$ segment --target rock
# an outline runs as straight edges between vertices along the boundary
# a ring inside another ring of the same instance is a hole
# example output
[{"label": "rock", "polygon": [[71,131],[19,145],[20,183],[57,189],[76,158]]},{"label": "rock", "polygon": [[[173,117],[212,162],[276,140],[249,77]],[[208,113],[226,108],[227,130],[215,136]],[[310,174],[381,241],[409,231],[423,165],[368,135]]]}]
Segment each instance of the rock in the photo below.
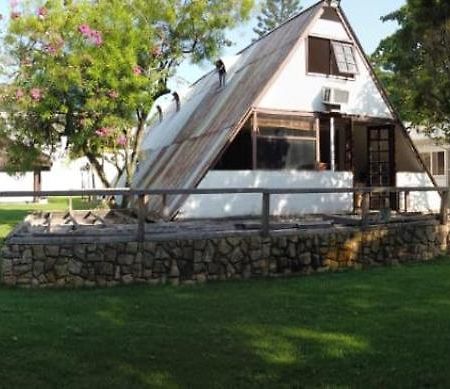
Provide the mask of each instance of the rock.
[{"label": "rock", "polygon": [[45,267],[44,262],[40,261],[37,261],[33,263],[33,275],[34,277],[38,277],[44,273]]},{"label": "rock", "polygon": [[138,242],[128,242],[127,245],[127,250],[126,248],[127,253],[132,254],[136,254],[138,251]]},{"label": "rock", "polygon": [[129,265],[133,264],[135,256],[128,254],[122,254],[118,256],[118,263],[121,265]]},{"label": "rock", "polygon": [[311,264],[312,260],[311,253],[307,252],[308,253],[304,253],[299,256],[299,260],[301,264],[305,266],[309,266]]},{"label": "rock", "polygon": [[46,255],[44,250],[44,246],[42,245],[35,245],[32,250],[34,259],[38,260],[42,260],[46,259]]},{"label": "rock", "polygon": [[50,257],[58,257],[59,255],[59,246],[53,245],[46,245],[44,249],[46,255]]}]

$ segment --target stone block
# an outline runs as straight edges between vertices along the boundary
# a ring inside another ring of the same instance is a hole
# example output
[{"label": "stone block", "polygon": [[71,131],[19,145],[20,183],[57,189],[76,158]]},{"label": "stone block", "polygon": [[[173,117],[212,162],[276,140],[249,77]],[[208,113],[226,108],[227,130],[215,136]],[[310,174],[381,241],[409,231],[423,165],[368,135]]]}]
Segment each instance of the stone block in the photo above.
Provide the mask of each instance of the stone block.
[{"label": "stone block", "polygon": [[136,254],[138,251],[138,242],[129,242],[128,241],[126,250],[128,254]]},{"label": "stone block", "polygon": [[43,274],[45,270],[45,266],[44,262],[40,261],[35,261],[33,264],[33,275],[34,277],[38,277]]},{"label": "stone block", "polygon": [[48,245],[44,247],[44,249],[46,256],[53,257],[57,257],[61,254],[59,253],[60,249],[59,246],[53,245]]},{"label": "stone block", "polygon": [[134,255],[126,254],[122,254],[118,256],[118,263],[121,265],[129,265],[133,264],[135,257]]}]

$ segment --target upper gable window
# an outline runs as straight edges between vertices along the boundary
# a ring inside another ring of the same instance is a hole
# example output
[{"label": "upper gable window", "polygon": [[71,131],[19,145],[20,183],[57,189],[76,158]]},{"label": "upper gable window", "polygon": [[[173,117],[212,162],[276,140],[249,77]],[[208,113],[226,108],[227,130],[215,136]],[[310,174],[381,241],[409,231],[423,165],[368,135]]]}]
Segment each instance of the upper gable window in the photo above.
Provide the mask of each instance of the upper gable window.
[{"label": "upper gable window", "polygon": [[352,45],[339,42],[332,42],[333,51],[338,69],[339,73],[345,74],[349,74],[353,75],[357,73],[357,69],[355,57],[353,47]]},{"label": "upper gable window", "polygon": [[308,46],[308,72],[329,75],[333,75],[351,78],[358,72],[357,68],[355,55],[353,45],[321,38],[313,37],[309,37]]}]

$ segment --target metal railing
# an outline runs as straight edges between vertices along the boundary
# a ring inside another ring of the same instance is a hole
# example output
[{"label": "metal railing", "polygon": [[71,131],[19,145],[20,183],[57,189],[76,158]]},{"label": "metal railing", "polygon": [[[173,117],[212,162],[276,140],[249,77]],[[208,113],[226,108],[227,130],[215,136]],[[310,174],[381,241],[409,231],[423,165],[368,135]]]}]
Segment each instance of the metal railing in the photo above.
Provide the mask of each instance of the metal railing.
[{"label": "metal railing", "polygon": [[258,194],[262,195],[261,228],[261,233],[264,237],[269,235],[270,227],[270,204],[272,195],[295,194],[299,195],[306,194],[358,194],[362,196],[361,207],[361,226],[367,226],[370,209],[370,194],[377,194],[404,193],[405,211],[407,211],[408,198],[411,192],[439,192],[441,199],[439,218],[441,224],[446,224],[448,219],[449,187],[359,187],[357,188],[228,188],[206,189],[197,188],[189,189],[135,189],[125,188],[103,189],[56,191],[0,191],[0,198],[9,197],[63,197],[92,196],[130,196],[137,197],[137,210],[138,222],[137,237],[139,241],[143,241],[145,234],[145,225],[148,214],[147,205],[149,196],[162,196],[164,204],[167,196],[172,195],[209,195],[232,194]]}]

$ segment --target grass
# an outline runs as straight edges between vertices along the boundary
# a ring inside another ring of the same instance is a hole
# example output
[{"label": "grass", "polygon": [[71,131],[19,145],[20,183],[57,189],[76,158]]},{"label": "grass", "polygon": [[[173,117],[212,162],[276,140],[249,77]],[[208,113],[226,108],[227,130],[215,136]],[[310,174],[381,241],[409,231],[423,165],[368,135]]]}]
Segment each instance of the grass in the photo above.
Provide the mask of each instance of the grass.
[{"label": "grass", "polygon": [[219,283],[187,287],[155,287],[135,286],[110,289],[78,290],[15,290],[0,288],[0,350],[0,387],[6,388],[234,388],[373,387],[450,387],[449,355],[450,335],[450,259],[437,262],[363,272],[350,272],[281,280]]},{"label": "grass", "polygon": [[[179,287],[157,287],[135,286],[110,289],[74,290],[17,290],[0,287],[0,388],[312,388],[379,387],[405,388],[418,387],[450,387],[450,258],[435,262],[404,267],[382,268],[366,272],[352,272],[279,280],[215,283],[203,286]],[[1,234],[5,234],[30,211],[30,206],[9,205],[0,207]],[[50,199],[50,203],[37,209],[67,210],[67,199]]]}]

